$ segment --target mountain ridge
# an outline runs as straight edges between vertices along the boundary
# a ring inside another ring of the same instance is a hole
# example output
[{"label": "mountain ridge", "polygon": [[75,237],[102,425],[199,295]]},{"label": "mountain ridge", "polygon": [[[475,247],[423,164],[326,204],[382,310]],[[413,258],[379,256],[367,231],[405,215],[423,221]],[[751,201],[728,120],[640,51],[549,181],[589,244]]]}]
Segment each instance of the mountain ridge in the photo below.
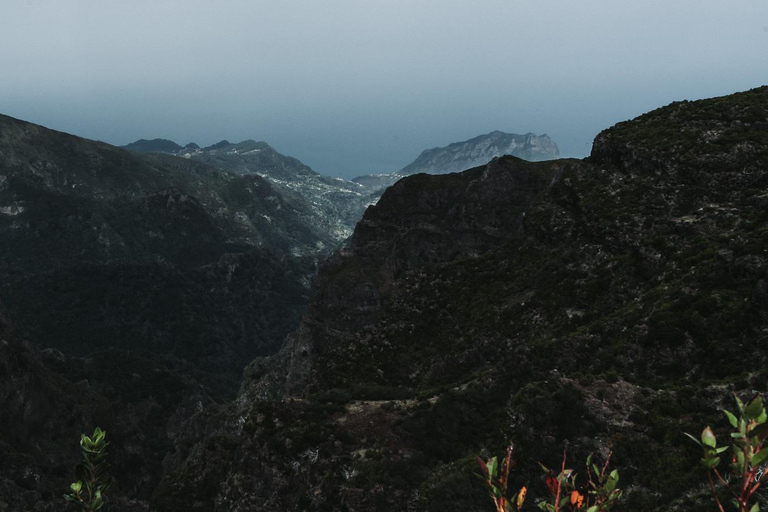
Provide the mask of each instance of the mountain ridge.
[{"label": "mountain ridge", "polygon": [[[188,147],[159,152],[202,162],[222,170],[240,175],[258,175],[288,196],[298,196],[305,201],[312,213],[312,218],[307,222],[325,229],[335,244],[339,244],[350,235],[354,226],[371,200],[365,187],[350,181],[322,176],[297,159],[280,154],[266,142],[248,139],[237,143],[231,143],[225,140],[204,148],[192,148]],[[138,143],[133,143],[123,147],[128,148]]]},{"label": "mountain ridge", "polygon": [[[681,431],[694,432],[723,418],[717,408],[729,396],[729,386],[746,393],[767,392],[765,364],[768,344],[764,328],[768,315],[768,209],[768,86],[724,97],[671,105],[600,132],[588,159],[532,163],[507,157],[458,174],[408,176],[386,191],[377,206],[369,209],[348,244],[321,265],[304,319],[277,355],[256,360],[247,368],[238,403],[207,423],[213,431],[195,446],[216,438],[220,459],[215,469],[199,453],[174,459],[173,468],[156,493],[157,502],[172,510],[177,500],[206,499],[192,486],[185,486],[185,475],[196,475],[217,489],[215,503],[235,503],[228,509],[304,510],[475,510],[487,496],[476,480],[476,453],[496,453],[513,440],[518,458],[510,486],[530,486],[531,494],[547,495],[536,463],[559,464],[566,439],[570,460],[583,460],[590,452],[611,457],[626,490],[622,510],[707,511],[713,506],[699,470],[699,449],[679,442]],[[242,433],[213,425],[231,425],[238,418],[246,418]],[[314,464],[301,457],[305,449],[321,454]],[[254,468],[274,475],[268,484],[254,474]],[[297,477],[278,476],[281,467],[287,476],[298,461]],[[514,183],[516,179],[530,180],[528,191]]]}]

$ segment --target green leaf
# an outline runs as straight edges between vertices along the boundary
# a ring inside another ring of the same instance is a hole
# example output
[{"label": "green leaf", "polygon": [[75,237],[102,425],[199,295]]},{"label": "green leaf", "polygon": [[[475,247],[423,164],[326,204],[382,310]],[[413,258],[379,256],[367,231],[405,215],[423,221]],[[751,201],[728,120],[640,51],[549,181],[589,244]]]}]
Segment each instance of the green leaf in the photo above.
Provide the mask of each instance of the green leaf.
[{"label": "green leaf", "polygon": [[744,410],[744,405],[743,403],[738,396],[734,392],[734,397],[737,403],[738,408],[740,413],[743,414]]},{"label": "green leaf", "polygon": [[729,448],[728,446],[724,446],[716,449],[715,451],[717,454],[721,454],[728,450]]},{"label": "green leaf", "polygon": [[595,504],[587,509],[587,512],[598,512],[598,508]]},{"label": "green leaf", "polygon": [[753,455],[750,459],[750,464],[753,466],[758,466],[764,462],[768,457],[768,448],[766,448]]},{"label": "green leaf", "polygon": [[[702,443],[692,435],[685,432],[683,432],[683,434],[691,439],[698,445],[701,447],[703,447]],[[596,472],[596,475],[599,476],[599,472]]]},{"label": "green leaf", "polygon": [[497,462],[497,457],[493,457],[488,461],[487,466],[488,472],[491,478],[495,477],[496,476],[498,467]]},{"label": "green leaf", "polygon": [[762,399],[760,395],[756,395],[749,403],[746,407],[744,411],[745,416],[750,419],[756,419],[762,414],[764,414],[764,409]]},{"label": "green leaf", "polygon": [[735,415],[730,412],[727,410],[723,409],[722,411],[726,416],[733,428],[738,428],[738,421]]},{"label": "green leaf", "polygon": [[745,460],[745,456],[743,452],[739,450],[736,454],[737,463],[739,467],[743,467]]},{"label": "green leaf", "polygon": [[704,466],[708,468],[712,468],[718,465],[720,461],[720,457],[714,456],[716,457],[712,457],[702,458],[701,461]]},{"label": "green leaf", "polygon": [[714,434],[710,427],[706,427],[702,432],[701,437],[702,444],[707,447],[716,448],[716,439]]},{"label": "green leaf", "polygon": [[756,503],[751,507],[749,512],[759,512],[759,505],[760,504]]}]

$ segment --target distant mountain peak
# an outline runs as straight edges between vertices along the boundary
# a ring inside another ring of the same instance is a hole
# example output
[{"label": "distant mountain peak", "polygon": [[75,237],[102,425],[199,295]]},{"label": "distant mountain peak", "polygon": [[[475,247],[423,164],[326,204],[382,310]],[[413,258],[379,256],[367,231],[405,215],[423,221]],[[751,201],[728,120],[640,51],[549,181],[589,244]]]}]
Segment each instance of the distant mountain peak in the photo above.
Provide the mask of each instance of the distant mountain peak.
[{"label": "distant mountain peak", "polygon": [[559,157],[559,149],[547,134],[537,135],[531,132],[521,135],[496,130],[464,141],[451,143],[444,147],[437,147],[425,150],[410,164],[395,173],[360,176],[353,179],[353,181],[380,193],[386,188],[405,176],[422,173],[433,174],[446,174],[465,170],[486,164],[494,158],[506,155],[510,155],[529,161],[537,161],[555,159]]},{"label": "distant mountain peak", "polygon": [[521,135],[496,130],[464,141],[451,143],[447,146],[434,148],[423,151],[416,160],[396,173],[399,177],[418,173],[441,174],[461,171],[484,164],[496,157],[506,155],[511,155],[530,161],[538,161],[559,158],[559,150],[556,144],[546,134],[538,135],[531,132]]},{"label": "distant mountain peak", "polygon": [[217,150],[231,145],[231,143],[225,139],[219,142],[209,146],[203,148],[203,151]]},{"label": "distant mountain peak", "polygon": [[147,139],[140,139],[123,147],[123,148],[140,153],[154,153],[158,152],[163,153],[175,153],[183,149],[180,145],[171,140],[159,138],[149,140]]}]

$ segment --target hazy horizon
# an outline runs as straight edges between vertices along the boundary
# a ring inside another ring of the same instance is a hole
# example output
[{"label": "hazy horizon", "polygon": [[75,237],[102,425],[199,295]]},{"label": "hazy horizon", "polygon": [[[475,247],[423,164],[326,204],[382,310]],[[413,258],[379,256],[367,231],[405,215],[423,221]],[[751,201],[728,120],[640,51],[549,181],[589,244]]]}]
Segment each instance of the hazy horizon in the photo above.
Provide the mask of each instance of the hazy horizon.
[{"label": "hazy horizon", "polygon": [[0,53],[0,113],[119,146],[141,139],[162,138],[205,146],[219,141],[264,140],[281,153],[297,158],[322,174],[350,178],[361,174],[397,171],[423,151],[493,131],[546,133],[557,143],[563,156],[586,157],[598,131],[676,100],[722,95],[768,84],[764,53],[768,43],[768,0],[746,0],[735,5],[713,0],[648,1],[625,6],[605,0],[521,2],[496,0],[474,3],[445,0],[296,1],[280,2],[233,0],[220,3],[136,0],[127,5],[89,0],[73,0],[63,5],[52,0],[12,1],[0,22],[0,44],[11,51]]}]

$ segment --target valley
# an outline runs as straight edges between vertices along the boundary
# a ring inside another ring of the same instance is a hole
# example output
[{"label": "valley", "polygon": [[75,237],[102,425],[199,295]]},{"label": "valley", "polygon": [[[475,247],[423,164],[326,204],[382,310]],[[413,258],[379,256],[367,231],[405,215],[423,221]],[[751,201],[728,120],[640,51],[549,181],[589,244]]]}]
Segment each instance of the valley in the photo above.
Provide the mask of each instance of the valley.
[{"label": "valley", "polygon": [[586,159],[559,158],[557,146],[546,136],[493,133],[426,152],[400,172],[346,181],[325,177],[263,142],[220,143],[204,148],[158,139],[116,148],[0,115],[0,406],[4,412],[1,428],[0,504],[8,510],[58,510],[77,458],[77,438],[97,425],[109,432],[114,485],[109,511],[446,511],[489,510],[485,489],[478,483],[476,454],[496,454],[513,440],[519,456],[512,483],[544,496],[538,462],[556,466],[566,443],[575,460],[611,452],[626,492],[620,510],[711,511],[695,445],[687,445],[680,435],[717,422],[731,390],[746,394],[766,392],[766,321],[768,317],[768,86],[722,97],[674,103],[601,131]]}]

